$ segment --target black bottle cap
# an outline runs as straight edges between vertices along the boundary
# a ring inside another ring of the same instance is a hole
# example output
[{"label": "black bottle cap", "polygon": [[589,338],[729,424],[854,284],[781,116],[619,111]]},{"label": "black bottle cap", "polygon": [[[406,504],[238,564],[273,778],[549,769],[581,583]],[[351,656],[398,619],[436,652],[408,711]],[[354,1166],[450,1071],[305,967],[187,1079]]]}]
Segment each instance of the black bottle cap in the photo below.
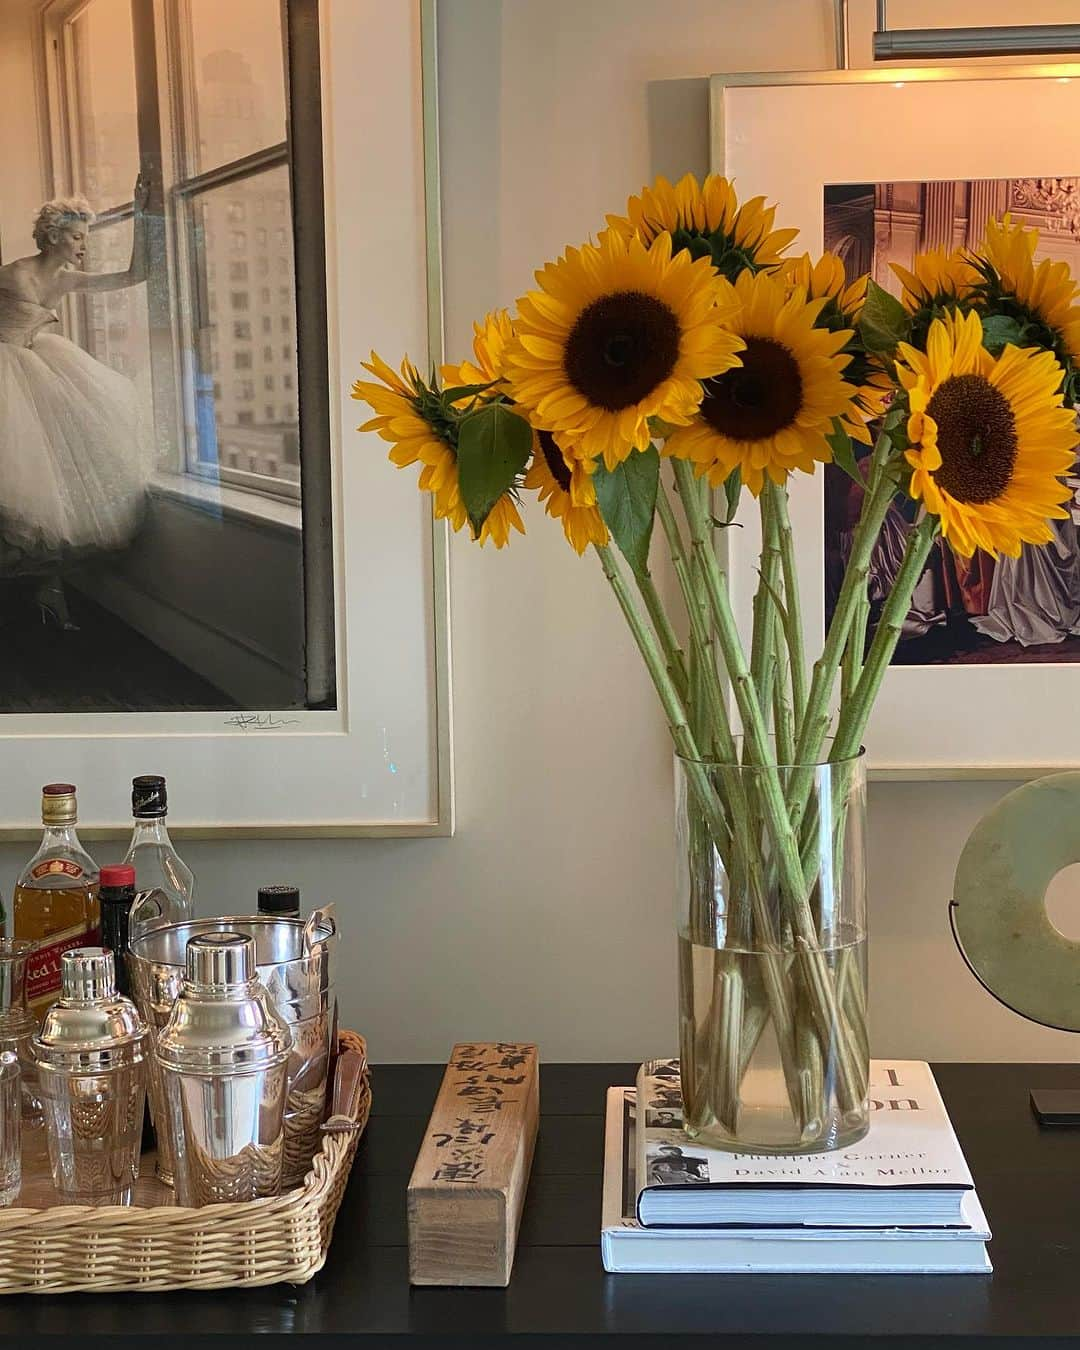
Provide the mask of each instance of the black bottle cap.
[{"label": "black bottle cap", "polygon": [[151,818],[162,817],[167,814],[167,794],[165,777],[158,775],[141,775],[132,779],[132,813],[135,818]]},{"label": "black bottle cap", "polygon": [[287,915],[298,915],[300,907],[300,892],[298,887],[291,885],[273,885],[259,888],[257,905],[260,913]]}]

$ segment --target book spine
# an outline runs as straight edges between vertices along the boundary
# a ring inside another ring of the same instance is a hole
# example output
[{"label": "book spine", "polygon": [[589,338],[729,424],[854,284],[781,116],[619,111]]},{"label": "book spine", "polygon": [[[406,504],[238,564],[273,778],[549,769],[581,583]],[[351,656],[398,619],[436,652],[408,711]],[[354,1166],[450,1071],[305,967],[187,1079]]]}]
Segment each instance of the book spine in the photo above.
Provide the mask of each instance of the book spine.
[{"label": "book spine", "polygon": [[640,1220],[639,1206],[641,1193],[647,1179],[646,1162],[647,1133],[646,1126],[646,1110],[649,1097],[649,1064],[643,1063],[639,1068],[636,1078],[635,1113],[635,1153],[636,1157],[635,1178],[635,1212]]}]

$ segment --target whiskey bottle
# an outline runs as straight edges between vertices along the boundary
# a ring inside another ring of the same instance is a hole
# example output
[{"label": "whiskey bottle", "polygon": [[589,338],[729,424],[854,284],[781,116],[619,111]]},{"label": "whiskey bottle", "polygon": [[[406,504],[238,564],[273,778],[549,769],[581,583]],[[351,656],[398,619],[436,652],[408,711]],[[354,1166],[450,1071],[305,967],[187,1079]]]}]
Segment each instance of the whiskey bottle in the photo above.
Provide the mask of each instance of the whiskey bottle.
[{"label": "whiskey bottle", "polygon": [[194,899],[195,879],[191,870],[178,855],[171,841],[166,824],[168,802],[165,778],[159,775],[140,775],[132,780],[133,834],[123,862],[135,868],[139,889],[139,899],[131,915],[130,936],[133,940],[149,928],[165,923],[183,923],[195,918]]},{"label": "whiskey bottle", "polygon": [[36,945],[27,962],[26,989],[28,1006],[39,1023],[46,1009],[59,996],[62,953],[72,948],[99,944],[99,875],[97,865],[83,848],[76,833],[77,810],[75,786],[69,784],[47,784],[42,790],[42,820],[44,831],[41,844],[21,874],[15,888],[13,908],[13,935],[34,941]]}]

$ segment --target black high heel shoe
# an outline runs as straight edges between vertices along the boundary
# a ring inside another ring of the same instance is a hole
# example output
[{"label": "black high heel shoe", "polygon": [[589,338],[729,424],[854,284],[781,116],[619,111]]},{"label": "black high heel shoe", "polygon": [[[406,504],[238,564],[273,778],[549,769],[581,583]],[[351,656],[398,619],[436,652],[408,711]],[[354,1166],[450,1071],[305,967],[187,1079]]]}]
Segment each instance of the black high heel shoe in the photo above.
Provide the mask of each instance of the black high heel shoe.
[{"label": "black high heel shoe", "polygon": [[57,581],[38,587],[35,593],[35,600],[39,610],[43,626],[51,623],[64,632],[79,632],[81,627],[71,619],[62,584]]}]

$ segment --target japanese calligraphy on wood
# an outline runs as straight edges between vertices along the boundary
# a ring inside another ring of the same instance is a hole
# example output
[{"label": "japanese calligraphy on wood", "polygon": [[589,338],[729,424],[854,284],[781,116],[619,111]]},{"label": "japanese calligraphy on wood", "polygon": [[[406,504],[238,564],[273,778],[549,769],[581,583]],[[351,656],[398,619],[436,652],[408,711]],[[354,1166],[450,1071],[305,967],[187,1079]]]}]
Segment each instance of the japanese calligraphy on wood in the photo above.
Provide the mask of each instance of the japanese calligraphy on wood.
[{"label": "japanese calligraphy on wood", "polygon": [[411,1284],[505,1287],[509,1282],[535,1142],[539,1109],[539,1059],[536,1045],[499,1042],[458,1044],[454,1047],[407,1190]]}]

